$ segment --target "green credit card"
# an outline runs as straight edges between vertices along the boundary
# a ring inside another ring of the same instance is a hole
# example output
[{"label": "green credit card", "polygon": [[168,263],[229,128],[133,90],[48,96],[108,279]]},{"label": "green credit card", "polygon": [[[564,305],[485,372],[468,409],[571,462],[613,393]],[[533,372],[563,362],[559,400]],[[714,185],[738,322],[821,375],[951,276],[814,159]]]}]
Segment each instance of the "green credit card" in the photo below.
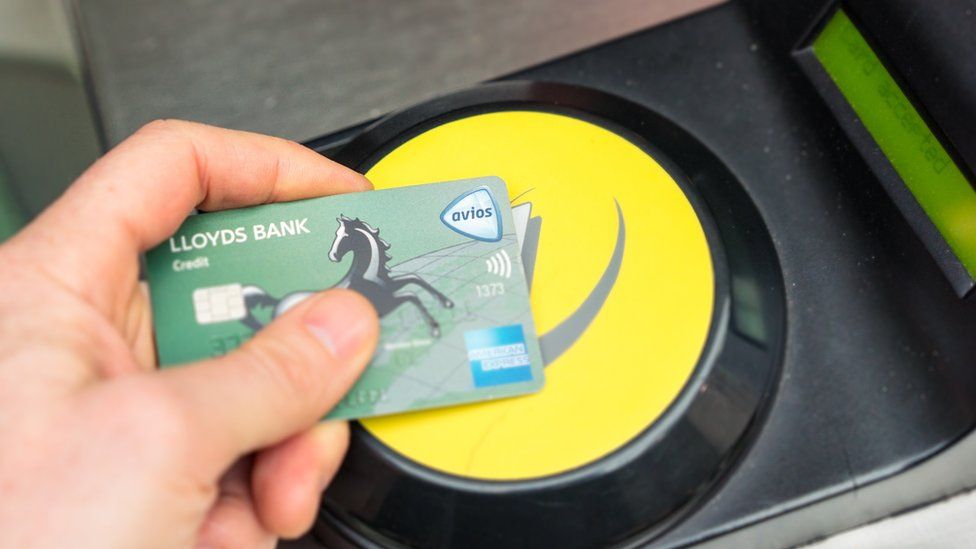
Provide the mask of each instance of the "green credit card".
[{"label": "green credit card", "polygon": [[504,181],[496,177],[481,178],[335,196],[196,215],[188,218],[172,238],[146,254],[159,362],[162,368],[225,354],[252,337],[256,331],[316,291],[337,287],[359,291],[373,303],[381,318],[380,340],[372,362],[350,392],[326,417],[333,418],[360,418],[518,395],[539,390],[543,383],[543,366],[530,307],[517,234]]}]

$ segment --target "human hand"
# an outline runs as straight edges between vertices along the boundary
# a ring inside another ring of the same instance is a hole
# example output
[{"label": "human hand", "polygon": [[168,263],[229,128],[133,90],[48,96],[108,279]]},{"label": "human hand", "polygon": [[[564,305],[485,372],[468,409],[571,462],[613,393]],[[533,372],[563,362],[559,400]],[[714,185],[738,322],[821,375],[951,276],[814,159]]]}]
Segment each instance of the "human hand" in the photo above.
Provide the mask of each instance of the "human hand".
[{"label": "human hand", "polygon": [[340,422],[317,423],[355,381],[373,353],[379,331],[376,313],[363,297],[348,291],[330,291],[309,299],[271,324],[238,350],[223,357],[156,372],[148,297],[138,280],[140,253],[169,237],[193,209],[212,210],[370,189],[367,179],[293,142],[184,122],[163,121],[149,124],[97,162],[37,219],[0,249],[0,547],[249,547],[274,545],[277,537],[299,536],[313,522],[322,490],[335,473],[348,442],[347,424]]}]

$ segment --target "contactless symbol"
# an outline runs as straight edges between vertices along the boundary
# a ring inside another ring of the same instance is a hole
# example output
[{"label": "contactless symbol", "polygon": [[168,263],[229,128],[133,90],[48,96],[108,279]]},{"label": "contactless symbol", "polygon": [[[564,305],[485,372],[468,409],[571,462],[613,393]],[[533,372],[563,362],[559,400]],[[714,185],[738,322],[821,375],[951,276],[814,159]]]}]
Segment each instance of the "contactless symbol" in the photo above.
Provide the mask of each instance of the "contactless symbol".
[{"label": "contactless symbol", "polygon": [[503,249],[488,258],[490,259],[485,260],[487,272],[505,278],[510,278],[512,271],[512,261],[506,250]]},{"label": "contactless symbol", "polygon": [[[505,181],[512,199],[512,227],[505,230],[517,237],[546,372],[547,388],[529,398],[506,400],[390,418],[370,418],[362,424],[383,443],[403,455],[433,469],[470,478],[511,481],[553,475],[591,463],[645,432],[679,395],[697,366],[713,320],[715,282],[710,250],[702,224],[678,181],[651,155],[625,137],[586,121],[555,113],[504,111],[473,115],[442,124],[399,145],[366,173],[378,188],[398,186],[400,181],[445,180],[465,175],[494,173]],[[458,143],[479,145],[459,148]]]},{"label": "contactless symbol", "polygon": [[525,342],[522,324],[470,331],[465,333],[466,347],[475,387],[486,387],[532,380],[531,364]]},{"label": "contactless symbol", "polygon": [[490,191],[487,187],[482,186],[460,196],[452,201],[441,213],[441,221],[452,230],[464,236],[486,242],[496,242],[500,240],[502,235],[502,223],[495,200]]}]

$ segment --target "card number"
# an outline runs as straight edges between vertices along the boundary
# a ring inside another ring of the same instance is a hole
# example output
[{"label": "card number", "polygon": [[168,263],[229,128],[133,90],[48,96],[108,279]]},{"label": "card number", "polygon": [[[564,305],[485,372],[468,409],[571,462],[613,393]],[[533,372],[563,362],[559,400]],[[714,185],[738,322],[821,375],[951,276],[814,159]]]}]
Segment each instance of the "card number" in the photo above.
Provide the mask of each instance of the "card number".
[{"label": "card number", "polygon": [[499,282],[492,282],[494,283],[478,284],[475,286],[478,297],[483,298],[505,295],[505,288],[503,283]]}]

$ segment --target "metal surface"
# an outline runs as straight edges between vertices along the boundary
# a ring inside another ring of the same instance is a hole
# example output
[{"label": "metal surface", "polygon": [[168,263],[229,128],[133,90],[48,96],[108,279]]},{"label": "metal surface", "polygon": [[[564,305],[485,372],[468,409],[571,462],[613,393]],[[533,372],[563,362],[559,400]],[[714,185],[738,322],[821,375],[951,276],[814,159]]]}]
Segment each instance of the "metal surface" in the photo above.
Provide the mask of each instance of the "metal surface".
[{"label": "metal surface", "polygon": [[108,145],[115,144],[146,122],[159,117],[182,118],[305,140],[432,97],[588,47],[717,3],[721,0],[607,0],[599,3],[582,0],[495,0],[490,2],[429,0],[405,2],[322,0],[243,0],[232,2],[217,0],[72,0],[88,67],[92,89]]}]

